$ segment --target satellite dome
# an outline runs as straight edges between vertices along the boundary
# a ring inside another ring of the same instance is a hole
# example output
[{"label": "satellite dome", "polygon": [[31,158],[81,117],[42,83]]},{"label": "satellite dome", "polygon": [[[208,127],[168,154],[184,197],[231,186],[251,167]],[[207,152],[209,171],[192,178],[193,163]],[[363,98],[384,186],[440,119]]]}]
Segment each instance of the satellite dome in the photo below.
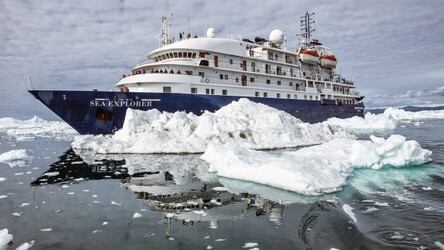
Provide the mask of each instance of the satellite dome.
[{"label": "satellite dome", "polygon": [[207,33],[206,33],[208,38],[214,38],[215,36],[215,29],[211,27],[207,29]]},{"label": "satellite dome", "polygon": [[272,30],[269,36],[269,41],[270,41],[276,44],[282,44],[284,40],[284,35],[283,31],[278,29],[273,29],[275,30]]}]

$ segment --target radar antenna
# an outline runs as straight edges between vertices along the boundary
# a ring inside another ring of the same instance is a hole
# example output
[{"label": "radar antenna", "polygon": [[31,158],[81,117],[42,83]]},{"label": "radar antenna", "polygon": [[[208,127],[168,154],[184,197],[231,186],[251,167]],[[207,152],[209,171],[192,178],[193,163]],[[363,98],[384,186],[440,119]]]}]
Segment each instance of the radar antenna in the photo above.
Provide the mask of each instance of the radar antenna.
[{"label": "radar antenna", "polygon": [[305,15],[300,17],[300,26],[301,34],[299,34],[300,36],[304,38],[303,44],[307,46],[311,43],[311,33],[315,31],[314,27],[313,27],[315,22],[314,17],[315,13],[314,12],[310,13],[307,11]]}]

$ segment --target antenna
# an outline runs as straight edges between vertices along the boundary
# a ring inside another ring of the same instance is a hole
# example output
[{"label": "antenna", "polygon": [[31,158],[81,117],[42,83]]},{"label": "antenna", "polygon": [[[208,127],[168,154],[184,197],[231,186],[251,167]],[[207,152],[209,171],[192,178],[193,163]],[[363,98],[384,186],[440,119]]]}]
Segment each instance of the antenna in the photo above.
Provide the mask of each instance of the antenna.
[{"label": "antenna", "polygon": [[314,18],[312,17],[316,14],[314,12],[310,13],[307,11],[305,15],[300,17],[300,29],[302,33],[300,35],[305,38],[305,41],[303,43],[307,46],[310,44],[311,40],[311,33],[315,31],[313,25],[315,22]]},{"label": "antenna", "polygon": [[232,37],[231,36],[231,7],[229,10],[229,18],[228,33],[228,38]]},{"label": "antenna", "polygon": [[[167,45],[171,43],[169,32],[170,25],[166,16],[162,16],[161,27],[161,32],[159,42],[160,43],[159,46],[163,46]],[[171,14],[171,18],[173,16],[172,12]]]}]

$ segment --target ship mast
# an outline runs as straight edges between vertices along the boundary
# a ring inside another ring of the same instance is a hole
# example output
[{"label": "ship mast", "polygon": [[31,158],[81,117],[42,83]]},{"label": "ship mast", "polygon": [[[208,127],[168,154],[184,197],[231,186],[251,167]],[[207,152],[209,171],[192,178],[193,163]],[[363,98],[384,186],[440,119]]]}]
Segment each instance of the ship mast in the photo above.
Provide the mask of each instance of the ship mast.
[{"label": "ship mast", "polygon": [[314,12],[310,13],[307,11],[305,15],[300,17],[300,29],[301,31],[300,36],[304,39],[301,43],[307,47],[310,45],[311,41],[311,33],[315,31],[314,27],[313,26],[315,22],[314,18],[312,17],[316,14]]},{"label": "ship mast", "polygon": [[171,41],[169,37],[169,25],[170,27],[168,20],[166,16],[162,16],[161,27],[161,32],[159,42],[161,47],[167,45],[171,43]]}]

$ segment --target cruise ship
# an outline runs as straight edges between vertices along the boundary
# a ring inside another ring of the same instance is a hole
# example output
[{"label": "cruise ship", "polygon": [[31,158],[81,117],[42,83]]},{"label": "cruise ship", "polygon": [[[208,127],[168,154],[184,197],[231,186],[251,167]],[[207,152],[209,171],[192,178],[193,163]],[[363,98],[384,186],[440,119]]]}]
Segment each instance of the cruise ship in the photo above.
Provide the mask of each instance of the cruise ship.
[{"label": "cruise ship", "polygon": [[336,72],[337,58],[331,50],[312,37],[313,29],[313,13],[307,13],[300,19],[301,29],[299,47],[292,49],[287,46],[286,34],[278,29],[272,30],[268,38],[258,37],[251,39],[235,39],[218,37],[213,27],[208,29],[204,37],[182,32],[176,40],[169,33],[170,26],[166,17],[162,18],[160,46],[147,55],[146,59],[141,61],[117,82],[115,91],[37,90],[30,90],[31,94],[81,134],[107,134],[115,132],[123,126],[127,108],[144,110],[155,109],[168,112],[185,111],[199,115],[206,111],[213,112],[221,107],[241,98],[247,98],[255,102],[265,104],[289,113],[306,122],[320,122],[331,117],[346,118],[354,116],[363,116],[364,109],[363,98],[355,89],[354,82],[346,79]]}]

